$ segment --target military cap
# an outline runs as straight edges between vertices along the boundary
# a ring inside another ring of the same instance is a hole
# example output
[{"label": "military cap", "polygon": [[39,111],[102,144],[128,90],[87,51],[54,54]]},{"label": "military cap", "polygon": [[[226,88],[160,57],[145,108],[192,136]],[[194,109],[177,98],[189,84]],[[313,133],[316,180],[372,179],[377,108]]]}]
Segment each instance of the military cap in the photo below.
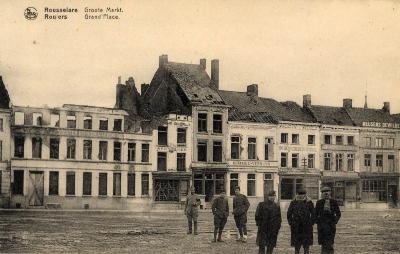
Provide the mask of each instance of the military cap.
[{"label": "military cap", "polygon": [[307,193],[305,189],[304,188],[300,188],[297,190],[297,194],[302,195],[306,194]]},{"label": "military cap", "polygon": [[276,196],[276,192],[274,191],[270,191],[268,194],[268,196]]},{"label": "military cap", "polygon": [[322,192],[327,192],[331,191],[331,188],[327,186],[326,186],[322,188],[321,191]]}]

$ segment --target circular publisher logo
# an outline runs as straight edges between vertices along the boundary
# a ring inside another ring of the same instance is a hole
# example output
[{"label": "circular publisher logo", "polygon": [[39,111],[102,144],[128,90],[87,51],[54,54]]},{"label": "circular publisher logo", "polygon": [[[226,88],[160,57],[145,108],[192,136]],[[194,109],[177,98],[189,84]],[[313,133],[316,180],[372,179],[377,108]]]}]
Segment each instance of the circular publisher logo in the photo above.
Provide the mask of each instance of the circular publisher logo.
[{"label": "circular publisher logo", "polygon": [[25,18],[28,20],[33,20],[37,18],[38,14],[37,9],[33,7],[29,7],[25,9],[24,14]]}]

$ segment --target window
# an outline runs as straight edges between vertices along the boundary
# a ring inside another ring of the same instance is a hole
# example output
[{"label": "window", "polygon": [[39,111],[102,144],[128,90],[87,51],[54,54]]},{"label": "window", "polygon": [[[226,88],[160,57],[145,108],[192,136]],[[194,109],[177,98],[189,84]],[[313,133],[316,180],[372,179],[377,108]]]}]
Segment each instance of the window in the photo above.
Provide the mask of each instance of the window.
[{"label": "window", "polygon": [[2,194],[2,190],[1,192],[2,186],[2,171],[0,171],[0,194]]},{"label": "window", "polygon": [[348,154],[347,157],[347,170],[350,171],[354,171],[354,154]]},{"label": "window", "polygon": [[198,116],[198,132],[207,132],[207,114],[205,113],[199,113]]},{"label": "window", "polygon": [[299,134],[292,134],[292,144],[299,144]]},{"label": "window", "polygon": [[99,160],[107,160],[107,152],[108,142],[106,141],[99,141]]},{"label": "window", "polygon": [[371,147],[371,137],[366,137],[365,140],[365,146],[367,147]]},{"label": "window", "polygon": [[83,124],[84,122],[83,126],[84,124],[84,129],[92,129],[92,117],[90,116],[85,116],[83,119]]},{"label": "window", "polygon": [[177,131],[177,144],[186,144],[186,129],[184,128],[178,128]]},{"label": "window", "polygon": [[281,153],[281,167],[287,167],[287,153]]},{"label": "window", "polygon": [[314,145],[315,143],[315,135],[308,135],[308,144],[310,145]]},{"label": "window", "polygon": [[235,189],[238,185],[239,182],[238,175],[237,173],[231,173],[230,176],[230,194],[231,196],[235,195]]},{"label": "window", "polygon": [[15,112],[14,115],[14,119],[15,117],[14,121],[15,125],[24,125],[24,119],[25,115],[24,112]]},{"label": "window", "polygon": [[121,173],[113,173],[113,196],[121,196]]},{"label": "window", "polygon": [[114,154],[114,161],[121,161],[121,142],[114,142],[114,150],[113,148]]},{"label": "window", "polygon": [[160,171],[167,171],[167,154],[163,152],[158,152],[157,161],[157,170]]},{"label": "window", "polygon": [[141,161],[144,162],[149,162],[149,144],[142,144],[142,156]]},{"label": "window", "polygon": [[127,185],[128,183],[127,191],[128,196],[135,196],[135,173],[128,173],[128,181]]},{"label": "window", "polygon": [[240,137],[236,136],[232,136],[231,139],[231,159],[239,159],[240,157]]},{"label": "window", "polygon": [[298,168],[299,166],[299,154],[295,153],[296,154],[292,154],[292,168]]},{"label": "window", "polygon": [[76,140],[74,139],[67,139],[67,159],[75,159],[76,144]]},{"label": "window", "polygon": [[256,138],[248,138],[248,159],[256,159]]},{"label": "window", "polygon": [[324,144],[331,144],[331,135],[324,135]]},{"label": "window", "polygon": [[385,202],[387,199],[387,181],[385,180],[363,180],[362,185],[362,195],[361,197],[363,201],[368,202],[380,202],[378,201]]},{"label": "window", "polygon": [[59,172],[54,171],[50,171],[49,174],[49,195],[58,195],[59,193]]},{"label": "window", "polygon": [[76,128],[76,116],[74,115],[67,115],[67,128]]},{"label": "window", "polygon": [[100,196],[107,196],[107,173],[99,173],[99,192],[98,192]]},{"label": "window", "polygon": [[216,114],[214,114],[213,117],[213,133],[222,133],[222,115]]},{"label": "window", "polygon": [[186,154],[184,153],[177,153],[177,171],[186,171]]},{"label": "window", "polygon": [[220,141],[213,141],[213,161],[216,162],[222,162],[222,142]]},{"label": "window", "polygon": [[309,169],[315,168],[315,162],[314,164],[315,159],[315,155],[313,154],[308,154],[308,165],[307,163]]},{"label": "window", "polygon": [[106,118],[101,118],[99,121],[99,130],[108,130],[108,119]]},{"label": "window", "polygon": [[89,196],[92,195],[92,173],[90,172],[83,172],[83,195]]},{"label": "window", "polygon": [[15,136],[14,139],[14,157],[20,158],[24,158],[24,144],[25,140],[24,137],[20,136]]},{"label": "window", "polygon": [[343,154],[336,154],[336,169],[335,167],[336,171],[342,171],[343,169]]},{"label": "window", "polygon": [[274,139],[270,138],[266,138],[265,140],[264,149],[264,160],[267,160],[265,161],[272,159],[272,153],[273,151],[272,142],[273,144],[272,140]]},{"label": "window", "polygon": [[[2,154],[2,141],[0,141],[0,160],[1,162],[3,158],[1,157],[3,157]],[[0,194],[1,192],[1,180],[0,182]]]},{"label": "window", "polygon": [[198,141],[197,149],[198,151],[197,150],[197,155],[198,161],[201,161],[206,162],[207,160],[207,142],[205,141]]},{"label": "window", "polygon": [[3,120],[4,119],[0,118],[0,132],[3,132],[4,131],[3,126]]},{"label": "window", "polygon": [[50,158],[53,159],[59,159],[59,142],[60,142],[58,138],[50,138]]},{"label": "window", "polygon": [[331,170],[331,153],[324,153],[324,170]]},{"label": "window", "polygon": [[395,170],[395,159],[394,155],[388,155],[388,171],[390,172],[394,172]]},{"label": "window", "polygon": [[32,137],[32,158],[41,158],[42,144],[42,139],[39,137]]},{"label": "window", "polygon": [[122,119],[114,119],[114,122],[113,131],[122,131]]},{"label": "window", "polygon": [[70,171],[66,173],[66,195],[75,195],[75,172],[70,172]]},{"label": "window", "polygon": [[24,183],[24,171],[22,170],[14,170],[13,173],[13,186],[12,191],[13,189],[13,194],[19,195],[23,195]]},{"label": "window", "polygon": [[84,140],[83,151],[83,159],[88,159],[88,160],[92,159],[92,141],[90,140]]},{"label": "window", "polygon": [[32,125],[37,126],[41,126],[42,124],[42,113],[32,113]]},{"label": "window", "polygon": [[142,195],[149,195],[149,174],[143,174],[141,175],[142,185]]},{"label": "window", "polygon": [[256,179],[255,178],[255,174],[248,174],[247,177],[247,195],[250,196],[255,196],[255,183]]},{"label": "window", "polygon": [[59,127],[60,121],[60,115],[57,113],[51,113],[50,118],[50,126],[53,127]]},{"label": "window", "polygon": [[347,144],[350,145],[354,145],[354,136],[347,136]]},{"label": "window", "polygon": [[288,134],[286,133],[281,133],[281,143],[286,143],[284,144],[288,143]]},{"label": "window", "polygon": [[383,155],[381,154],[377,154],[376,157],[376,166],[379,172],[382,172],[383,166]]},{"label": "window", "polygon": [[364,154],[364,166],[366,170],[370,171],[371,169],[371,154]]},{"label": "window", "polygon": [[135,143],[128,143],[128,161],[135,161],[135,157],[136,145]]},{"label": "window", "polygon": [[394,139],[392,138],[388,138],[387,143],[388,148],[393,148],[394,146]]},{"label": "window", "polygon": [[273,179],[272,174],[268,173],[265,173],[264,176],[264,184],[263,189],[264,193],[264,197],[267,197],[269,192],[273,190]]},{"label": "window", "polygon": [[281,181],[281,199],[285,200],[294,198],[295,193],[294,187],[295,185],[295,179],[285,178],[284,177]]},{"label": "window", "polygon": [[337,146],[338,145],[342,145],[343,143],[343,136],[337,136],[335,137],[336,141]]},{"label": "window", "polygon": [[375,146],[378,147],[383,147],[383,139],[381,138],[376,138],[375,141]]},{"label": "window", "polygon": [[161,126],[159,126],[158,129],[158,145],[167,145],[167,127]]}]

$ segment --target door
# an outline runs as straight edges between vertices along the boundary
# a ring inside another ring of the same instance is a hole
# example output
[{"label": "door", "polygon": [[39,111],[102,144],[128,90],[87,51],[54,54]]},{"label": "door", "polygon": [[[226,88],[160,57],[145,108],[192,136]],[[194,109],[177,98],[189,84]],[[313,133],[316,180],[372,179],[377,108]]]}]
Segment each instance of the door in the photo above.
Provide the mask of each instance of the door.
[{"label": "door", "polygon": [[41,206],[43,205],[44,187],[44,176],[43,171],[30,171],[29,174],[28,195],[28,199],[30,207],[31,206]]},{"label": "door", "polygon": [[398,198],[397,191],[397,185],[388,185],[388,202],[390,207],[393,208],[397,207]]},{"label": "door", "polygon": [[154,188],[155,194],[155,201],[179,201],[179,181],[177,180],[155,180],[155,184]]}]

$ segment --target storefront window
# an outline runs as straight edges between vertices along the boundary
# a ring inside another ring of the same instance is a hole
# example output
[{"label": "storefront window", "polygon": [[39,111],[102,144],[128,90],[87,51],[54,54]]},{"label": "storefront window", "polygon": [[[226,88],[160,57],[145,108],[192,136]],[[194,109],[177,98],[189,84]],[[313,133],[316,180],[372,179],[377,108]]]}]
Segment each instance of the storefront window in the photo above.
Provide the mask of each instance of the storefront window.
[{"label": "storefront window", "polygon": [[387,181],[385,180],[363,180],[362,193],[362,200],[365,202],[383,202],[387,201]]}]

